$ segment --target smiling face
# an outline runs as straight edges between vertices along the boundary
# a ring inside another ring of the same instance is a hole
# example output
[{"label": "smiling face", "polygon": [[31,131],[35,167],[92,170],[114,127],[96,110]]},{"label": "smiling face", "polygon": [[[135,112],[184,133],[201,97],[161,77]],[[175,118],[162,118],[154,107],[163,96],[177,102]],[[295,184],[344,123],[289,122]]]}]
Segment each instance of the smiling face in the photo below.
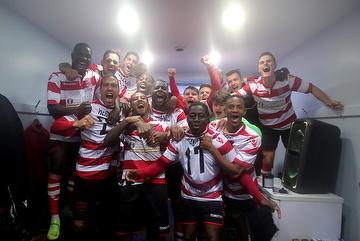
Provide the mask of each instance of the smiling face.
[{"label": "smiling face", "polygon": [[134,115],[138,115],[142,117],[143,117],[148,114],[149,109],[149,105],[148,100],[144,93],[139,92],[135,92],[131,97],[130,100],[131,108]]},{"label": "smiling face", "polygon": [[209,87],[202,87],[199,91],[199,99],[202,100],[207,100],[207,99],[209,96],[211,92],[211,88]]},{"label": "smiling face", "polygon": [[108,107],[111,108],[113,107],[115,103],[115,99],[117,98],[119,92],[119,88],[118,81],[114,76],[106,76],[108,77],[104,77],[101,81],[100,91],[101,95],[101,99],[104,104]]},{"label": "smiling face", "polygon": [[212,110],[216,119],[220,119],[226,117],[225,110],[225,105],[226,99],[229,94],[230,93],[226,90],[219,90],[215,92],[211,99],[212,101]]},{"label": "smiling face", "polygon": [[101,63],[103,67],[103,71],[104,75],[107,74],[111,74],[114,75],[118,68],[120,63],[119,64],[120,59],[118,54],[109,52],[105,55],[104,56]]},{"label": "smiling face", "polygon": [[205,104],[201,103],[197,103],[190,105],[190,106],[187,113],[187,119],[189,127],[191,131],[195,136],[199,136],[200,134],[204,132],[209,122],[209,114],[207,110],[207,106]]},{"label": "smiling face", "polygon": [[80,75],[84,75],[86,71],[87,68],[89,68],[91,62],[91,58],[92,52],[89,46],[85,44],[79,44],[75,46],[71,55],[72,61],[72,68],[76,70],[77,70]]},{"label": "smiling face", "polygon": [[225,110],[225,105],[220,103],[214,103],[213,101],[212,108],[213,112],[216,119],[220,119],[226,117]]},{"label": "smiling face", "polygon": [[189,107],[191,104],[199,101],[199,97],[198,93],[195,89],[189,88],[187,88],[184,92],[184,94],[183,99],[186,107]]},{"label": "smiling face", "polygon": [[155,108],[163,106],[168,99],[168,88],[165,82],[160,80],[156,80],[155,83],[154,88],[152,94],[152,104]]},{"label": "smiling face", "polygon": [[231,75],[227,76],[227,81],[229,88],[230,91],[233,92],[237,91],[238,90],[242,87],[242,82],[241,78],[238,73],[232,73]]},{"label": "smiling face", "polygon": [[148,74],[144,73],[137,78],[136,82],[137,86],[137,90],[146,94],[149,94],[153,88],[154,84],[152,77]]},{"label": "smiling face", "polygon": [[276,62],[273,55],[270,52],[269,54],[265,54],[263,55],[259,58],[258,67],[259,74],[263,77],[267,77],[274,76],[274,74],[276,67]]},{"label": "smiling face", "polygon": [[242,125],[242,118],[246,113],[245,103],[243,98],[239,96],[232,96],[228,98],[227,98],[225,106],[225,112],[227,116],[227,126],[231,128],[229,129],[236,130]]},{"label": "smiling face", "polygon": [[129,75],[133,67],[137,64],[139,60],[137,55],[133,54],[130,53],[129,55],[128,53],[124,59],[123,63],[121,64],[121,68],[125,74]]}]

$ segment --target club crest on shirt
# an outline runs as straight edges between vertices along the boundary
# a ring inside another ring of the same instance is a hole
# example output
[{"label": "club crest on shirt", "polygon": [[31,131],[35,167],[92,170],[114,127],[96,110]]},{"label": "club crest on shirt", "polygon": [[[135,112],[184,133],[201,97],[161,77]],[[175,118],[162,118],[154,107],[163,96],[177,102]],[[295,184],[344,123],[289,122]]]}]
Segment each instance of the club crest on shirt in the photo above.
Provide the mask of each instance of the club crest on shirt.
[{"label": "club crest on shirt", "polygon": [[221,143],[222,145],[224,143],[223,139],[219,136],[217,137],[217,141]]},{"label": "club crest on shirt", "polygon": [[257,140],[253,139],[249,142],[251,143],[253,147],[256,147],[257,142],[255,141]]},{"label": "club crest on shirt", "polygon": [[190,143],[190,145],[194,146],[194,147],[199,145],[200,143],[200,139],[198,138],[193,138],[189,139],[185,139]]},{"label": "club crest on shirt", "polygon": [[72,106],[70,105],[74,105],[74,100],[70,98],[66,99],[66,104]]}]

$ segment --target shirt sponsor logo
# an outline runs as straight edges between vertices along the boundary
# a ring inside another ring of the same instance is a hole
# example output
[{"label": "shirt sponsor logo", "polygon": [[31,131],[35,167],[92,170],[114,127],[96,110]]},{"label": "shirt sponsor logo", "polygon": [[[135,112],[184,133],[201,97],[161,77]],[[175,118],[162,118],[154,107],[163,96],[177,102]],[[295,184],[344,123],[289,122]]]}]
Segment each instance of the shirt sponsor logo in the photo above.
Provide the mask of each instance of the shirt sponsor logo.
[{"label": "shirt sponsor logo", "polygon": [[73,81],[69,81],[61,83],[65,86],[77,86],[77,82]]},{"label": "shirt sponsor logo", "polygon": [[276,101],[259,101],[258,103],[258,107],[263,108],[271,108],[284,106],[286,104],[285,100],[278,100]]},{"label": "shirt sponsor logo", "polygon": [[264,95],[268,93],[268,91],[266,90],[257,90],[257,93],[260,95]]},{"label": "shirt sponsor logo", "polygon": [[106,117],[106,119],[109,115],[109,111],[104,110],[100,109],[98,111],[98,115],[100,115],[102,117]]},{"label": "shirt sponsor logo", "polygon": [[159,121],[164,121],[165,122],[170,121],[170,116],[166,114],[164,115],[155,115],[154,118],[155,118]]}]

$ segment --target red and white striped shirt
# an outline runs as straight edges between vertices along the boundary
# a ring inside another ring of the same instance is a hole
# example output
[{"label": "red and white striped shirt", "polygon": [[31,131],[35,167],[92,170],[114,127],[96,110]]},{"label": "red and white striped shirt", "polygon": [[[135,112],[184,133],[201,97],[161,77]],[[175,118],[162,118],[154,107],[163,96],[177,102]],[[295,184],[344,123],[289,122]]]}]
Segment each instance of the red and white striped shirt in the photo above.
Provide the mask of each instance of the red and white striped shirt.
[{"label": "red and white striped shirt", "polygon": [[[257,132],[250,127],[242,125],[238,131],[234,133],[230,133],[226,131],[224,127],[219,127],[218,130],[230,141],[234,148],[236,152],[237,156],[235,163],[241,167],[250,168],[250,176],[255,183],[256,181],[256,173],[253,165],[256,159],[257,155],[260,151],[261,142],[261,138]],[[246,189],[241,185],[238,179],[235,179],[225,175],[224,184],[224,195],[230,198],[238,200],[244,200],[252,198]],[[216,123],[212,122],[211,125],[216,128]]]},{"label": "red and white striped shirt", "polygon": [[[128,100],[130,100],[131,96],[137,91],[136,77],[134,76],[126,76],[126,78],[124,80],[126,88],[126,93],[125,91],[124,97]],[[120,71],[122,71],[121,68]]]},{"label": "red and white striped shirt", "polygon": [[[124,96],[127,89],[125,83],[125,81],[128,76],[124,73],[122,72],[120,68],[115,72],[114,76],[117,78],[119,86],[119,97],[120,97]],[[98,77],[96,81],[97,83],[95,89],[95,98],[99,99],[101,98],[100,93],[100,88],[102,77],[101,75],[98,75]],[[91,64],[89,69],[95,72],[100,71],[98,72],[103,71],[103,69],[102,65],[92,64]]]},{"label": "red and white striped shirt", "polygon": [[[116,73],[115,72],[115,76],[119,81],[119,92],[120,92],[119,96],[122,97],[123,97],[129,100],[132,94],[136,92],[137,88],[136,87],[136,79],[134,76],[130,76],[123,72],[124,71],[120,68],[119,67]],[[91,63],[90,69],[94,70],[95,71],[102,71],[103,69],[102,65],[92,64]]]},{"label": "red and white striped shirt", "polygon": [[311,92],[312,84],[297,77],[290,75],[288,79],[283,81],[276,81],[272,87],[266,87],[262,78],[260,77],[253,82],[249,82],[236,93],[243,96],[252,95],[256,103],[259,114],[259,118],[262,124],[273,129],[282,130],[290,128],[291,123],[296,120],[296,115],[292,106],[291,97],[291,92],[293,91],[305,93]]},{"label": "red and white striped shirt", "polygon": [[172,113],[168,113],[156,110],[153,108],[152,107],[152,111],[150,114],[151,118],[158,121],[163,122],[170,126],[177,125],[182,128],[188,128],[188,125],[186,116],[185,112],[181,109],[176,107]]},{"label": "red and white striped shirt", "polygon": [[[47,95],[47,101],[48,105],[54,105],[58,104],[62,105],[66,107],[77,106],[84,102],[93,100],[94,90],[97,82],[98,74],[92,71],[86,71],[86,72],[83,78],[78,77],[73,81],[69,81],[63,73],[59,72],[53,72],[50,76],[48,80]],[[71,137],[67,136],[63,136],[58,133],[53,133],[50,129],[50,139],[68,142],[79,142],[79,135],[75,135]]]},{"label": "red and white striped shirt", "polygon": [[[130,133],[121,135],[121,138],[124,145],[124,150],[122,163],[123,175],[127,174],[126,173],[126,170],[135,169],[141,169],[145,168],[150,165],[155,161],[159,159],[166,146],[166,143],[159,146],[152,147],[148,146],[145,139],[141,138],[136,129]],[[153,131],[162,132],[169,132],[169,127],[165,124],[150,118],[144,121],[154,126],[152,128]],[[160,184],[166,184],[164,172],[150,180],[151,183]],[[136,184],[142,184],[145,180],[137,180]],[[122,179],[126,178],[123,176]]]},{"label": "red and white striped shirt", "polygon": [[200,148],[200,141],[202,136],[207,135],[211,137],[213,144],[228,161],[233,162],[236,158],[236,153],[230,142],[222,134],[211,129],[207,128],[201,136],[194,136],[188,131],[185,133],[185,137],[179,142],[171,141],[161,158],[161,161],[168,163],[179,160],[183,168],[184,172],[181,184],[181,193],[183,198],[201,201],[222,201],[223,185],[223,177],[221,168],[218,164],[213,155],[207,150]]},{"label": "red and white striped shirt", "polygon": [[[79,152],[79,156],[76,163],[76,173],[79,177],[90,180],[101,180],[106,178],[110,175],[109,166],[112,159],[113,151],[111,147],[106,147],[102,146],[105,137],[108,131],[115,127],[107,123],[107,121],[109,114],[112,110],[104,105],[101,100],[96,100],[91,104],[92,110],[89,115],[95,120],[95,124],[88,129],[81,130],[81,142]],[[81,119],[74,115],[68,115],[55,120],[51,128],[56,132],[63,132],[63,136],[69,135],[77,131],[72,126],[75,120]]]}]

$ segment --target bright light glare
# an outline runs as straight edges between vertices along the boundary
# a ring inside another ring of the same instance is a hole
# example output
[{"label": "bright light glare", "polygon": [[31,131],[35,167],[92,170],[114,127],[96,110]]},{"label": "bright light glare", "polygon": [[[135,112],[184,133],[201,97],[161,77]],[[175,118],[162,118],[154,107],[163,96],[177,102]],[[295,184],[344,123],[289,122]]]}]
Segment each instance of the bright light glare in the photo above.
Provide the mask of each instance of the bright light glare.
[{"label": "bright light glare", "polygon": [[128,6],[124,6],[119,13],[118,18],[118,22],[120,26],[120,29],[125,33],[130,35],[133,34],[138,31],[140,22],[139,23],[139,18],[135,10]]},{"label": "bright light glare", "polygon": [[219,53],[217,51],[213,50],[209,55],[209,61],[215,66],[216,66],[220,63],[221,57]]},{"label": "bright light glare", "polygon": [[153,55],[148,51],[144,51],[144,52],[141,57],[141,62],[142,62],[149,67],[152,63],[154,59]]},{"label": "bright light glare", "polygon": [[232,30],[236,30],[240,28],[243,24],[245,19],[245,13],[243,9],[238,5],[236,4],[232,4],[231,6],[230,4],[226,10],[224,10],[222,17],[222,21],[225,27]]}]

